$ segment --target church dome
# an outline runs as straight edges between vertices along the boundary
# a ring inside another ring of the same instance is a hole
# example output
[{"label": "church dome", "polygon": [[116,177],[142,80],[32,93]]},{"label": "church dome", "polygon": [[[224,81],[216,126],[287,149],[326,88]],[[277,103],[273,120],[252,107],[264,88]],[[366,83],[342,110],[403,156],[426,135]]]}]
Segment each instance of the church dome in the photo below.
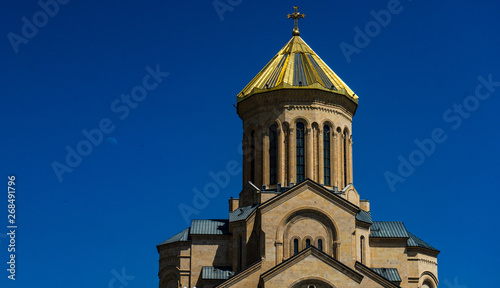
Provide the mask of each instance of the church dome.
[{"label": "church dome", "polygon": [[333,71],[304,41],[299,35],[294,35],[292,38],[237,96],[238,103],[254,94],[271,90],[287,88],[295,88],[300,89],[304,88],[325,90],[345,95],[352,100],[357,103],[358,97]]}]

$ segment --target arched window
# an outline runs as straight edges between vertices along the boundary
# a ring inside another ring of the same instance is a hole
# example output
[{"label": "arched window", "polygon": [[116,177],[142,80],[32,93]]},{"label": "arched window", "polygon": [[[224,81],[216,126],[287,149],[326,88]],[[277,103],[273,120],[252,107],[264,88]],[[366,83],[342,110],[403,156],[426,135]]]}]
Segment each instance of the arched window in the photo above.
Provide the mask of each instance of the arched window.
[{"label": "arched window", "polygon": [[322,239],[318,239],[317,244],[318,249],[321,251],[323,251],[323,241]]},{"label": "arched window", "polygon": [[274,124],[270,126],[269,131],[269,139],[270,143],[269,148],[269,154],[270,160],[269,158],[270,168],[270,184],[276,184],[277,182],[277,130],[277,126],[278,125]]},{"label": "arched window", "polygon": [[299,250],[299,241],[298,239],[294,239],[293,242],[293,255],[294,255],[298,254]]},{"label": "arched window", "polygon": [[251,132],[250,149],[251,153],[250,154],[250,177],[250,181],[253,183],[255,183],[255,131],[253,131]]},{"label": "arched window", "polygon": [[310,239],[306,239],[306,243],[305,241],[306,245],[305,244],[306,247],[304,248],[307,248],[311,246],[311,240]]},{"label": "arched window", "polygon": [[348,162],[348,136],[347,129],[345,129],[344,131],[343,152],[343,160],[344,182],[344,186],[347,186],[348,177],[347,176],[348,170],[347,172]]},{"label": "arched window", "polygon": [[332,185],[331,184],[331,180],[330,161],[330,127],[326,124],[323,128],[323,144],[324,176],[324,184],[328,186]]},{"label": "arched window", "polygon": [[364,247],[365,243],[364,245],[365,240],[364,236],[361,236],[360,239],[360,259],[362,264],[365,264],[364,253]]},{"label": "arched window", "polygon": [[296,161],[297,183],[304,181],[305,177],[305,144],[304,137],[305,133],[304,129],[304,125],[301,121],[296,124],[296,131],[297,129],[296,138]]}]

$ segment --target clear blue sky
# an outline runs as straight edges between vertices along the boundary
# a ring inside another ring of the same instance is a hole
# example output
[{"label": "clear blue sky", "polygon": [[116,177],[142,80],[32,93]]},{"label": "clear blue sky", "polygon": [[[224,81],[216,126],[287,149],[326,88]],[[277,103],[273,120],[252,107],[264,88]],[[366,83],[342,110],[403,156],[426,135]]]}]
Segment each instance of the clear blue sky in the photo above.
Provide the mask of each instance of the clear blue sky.
[{"label": "clear blue sky", "polygon": [[[242,137],[242,125],[234,107],[237,94],[291,37],[293,23],[285,17],[296,4],[306,16],[300,23],[301,36],[360,97],[358,110],[353,121],[354,155],[354,183],[362,198],[371,200],[374,220],[403,221],[407,229],[442,251],[438,259],[441,287],[494,287],[492,274],[497,265],[499,226],[496,217],[499,200],[499,139],[500,76],[499,3],[495,1],[472,2],[467,1],[439,2],[402,0],[384,27],[372,25],[368,43],[357,43],[359,50],[347,59],[340,48],[341,42],[355,46],[356,26],[363,31],[374,17],[370,12],[387,9],[389,1],[234,1],[229,10],[219,14],[211,1],[105,1],[101,2],[73,1],[53,7],[48,17],[36,1],[4,1],[0,14],[1,96],[0,115],[0,189],[6,192],[0,194],[0,287],[19,287],[121,287],[115,275],[125,269],[127,287],[157,287],[158,257],[155,246],[188,226],[178,208],[180,204],[192,205],[193,191],[213,181],[208,173],[224,171],[230,161],[242,162],[238,150]],[[16,175],[17,203],[16,281],[7,280],[7,175]],[[388,171],[396,174],[402,158],[418,157],[416,140],[428,139],[436,128],[447,137],[407,175],[391,189],[384,175]],[[238,173],[194,218],[227,218],[229,196],[237,197],[243,183]],[[67,147],[85,149],[83,131],[99,128],[100,121],[106,131],[82,160],[75,159],[58,178],[52,167],[54,161],[66,165]],[[142,97],[133,109],[121,102],[121,95],[133,92]],[[481,76],[491,84],[476,95]],[[34,31],[22,19],[32,23],[34,15],[38,27]],[[145,83],[150,90],[144,90],[143,78],[153,74]],[[470,109],[459,113],[454,104]]]}]

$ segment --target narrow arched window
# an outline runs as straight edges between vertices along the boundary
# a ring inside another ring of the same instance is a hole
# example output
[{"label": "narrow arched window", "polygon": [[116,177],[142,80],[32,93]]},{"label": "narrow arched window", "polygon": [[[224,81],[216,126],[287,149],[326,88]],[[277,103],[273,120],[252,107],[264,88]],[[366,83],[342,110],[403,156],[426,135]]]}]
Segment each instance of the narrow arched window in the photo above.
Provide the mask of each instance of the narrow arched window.
[{"label": "narrow arched window", "polygon": [[318,241],[317,246],[320,251],[323,251],[323,241],[322,239],[318,239]]},{"label": "narrow arched window", "polygon": [[332,185],[331,184],[331,178],[330,157],[330,127],[326,124],[323,128],[323,154],[324,160],[323,158],[324,164],[324,184],[328,186]]},{"label": "narrow arched window", "polygon": [[277,182],[277,130],[277,126],[278,125],[274,124],[270,126],[269,131],[269,154],[270,160],[269,158],[270,168],[270,184],[276,184]]},{"label": "narrow arched window", "polygon": [[299,250],[299,243],[298,239],[294,239],[293,242],[293,253],[294,255],[298,254]]},{"label": "narrow arched window", "polygon": [[365,261],[364,256],[364,247],[365,243],[364,245],[365,240],[364,236],[361,236],[360,239],[360,259],[362,264],[366,264],[363,262]]},{"label": "narrow arched window", "polygon": [[296,161],[297,183],[304,181],[305,177],[305,146],[304,135],[305,137],[304,125],[301,121],[296,124],[296,131],[297,129],[296,138]]},{"label": "narrow arched window", "polygon": [[344,186],[347,186],[348,176],[347,178],[348,170],[347,172],[348,166],[348,134],[346,128],[344,131],[343,152],[343,160],[344,182]]},{"label": "narrow arched window", "polygon": [[255,141],[255,131],[252,131],[251,133],[250,148],[250,170],[250,181],[253,183],[255,183]]},{"label": "narrow arched window", "polygon": [[311,246],[311,240],[310,239],[306,239],[306,246],[305,244],[306,247],[304,248],[307,248]]}]

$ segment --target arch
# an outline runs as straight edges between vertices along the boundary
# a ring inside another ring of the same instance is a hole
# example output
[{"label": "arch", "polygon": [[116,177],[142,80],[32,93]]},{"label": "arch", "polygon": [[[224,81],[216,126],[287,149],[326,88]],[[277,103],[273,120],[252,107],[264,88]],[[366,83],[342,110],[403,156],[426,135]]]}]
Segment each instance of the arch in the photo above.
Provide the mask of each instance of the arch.
[{"label": "arch", "polygon": [[312,285],[316,288],[337,288],[334,284],[325,279],[320,278],[316,277],[308,277],[306,278],[302,278],[292,283],[289,287],[292,288],[308,288]]},{"label": "arch", "polygon": [[295,255],[298,254],[301,249],[300,244],[300,237],[297,236],[293,236],[291,240],[291,244],[290,246],[292,250],[290,252],[291,255]]},{"label": "arch", "polygon": [[162,288],[174,288],[178,287],[179,283],[179,270],[175,267],[169,267],[162,271],[162,273],[159,287]]},{"label": "arch", "polygon": [[297,116],[293,118],[289,123],[294,126],[299,122],[303,122],[306,126],[307,128],[311,127],[311,122],[306,118],[302,116]]},{"label": "arch", "polygon": [[288,239],[292,239],[291,235],[284,235],[288,232],[287,230],[295,223],[302,220],[306,217],[314,219],[324,226],[327,235],[326,239],[323,239],[323,252],[339,260],[340,241],[341,237],[337,226],[333,219],[323,210],[317,207],[312,207],[308,206],[306,207],[297,208],[287,213],[279,222],[275,238],[277,243],[284,243],[283,251],[278,250],[277,248],[276,253],[283,253],[283,255],[277,255],[278,259],[282,259],[281,256],[287,258],[291,255],[287,252],[290,251],[289,243]]},{"label": "arch", "polygon": [[[429,271],[425,271],[421,274],[419,282],[419,286],[423,288],[437,288],[439,282],[437,278],[434,274]],[[427,287],[425,286],[423,285],[427,285]]]},{"label": "arch", "polygon": [[317,237],[316,243],[316,247],[321,251],[323,251],[324,247],[324,241],[323,237]]},{"label": "arch", "polygon": [[324,119],[319,122],[321,127],[323,127],[324,125],[328,125],[333,129],[331,130],[335,130],[335,126],[333,122],[334,121],[332,121],[329,119]]},{"label": "arch", "polygon": [[306,249],[311,246],[314,246],[313,240],[311,236],[307,236],[305,237],[304,237],[302,245],[303,249],[301,250]]}]

